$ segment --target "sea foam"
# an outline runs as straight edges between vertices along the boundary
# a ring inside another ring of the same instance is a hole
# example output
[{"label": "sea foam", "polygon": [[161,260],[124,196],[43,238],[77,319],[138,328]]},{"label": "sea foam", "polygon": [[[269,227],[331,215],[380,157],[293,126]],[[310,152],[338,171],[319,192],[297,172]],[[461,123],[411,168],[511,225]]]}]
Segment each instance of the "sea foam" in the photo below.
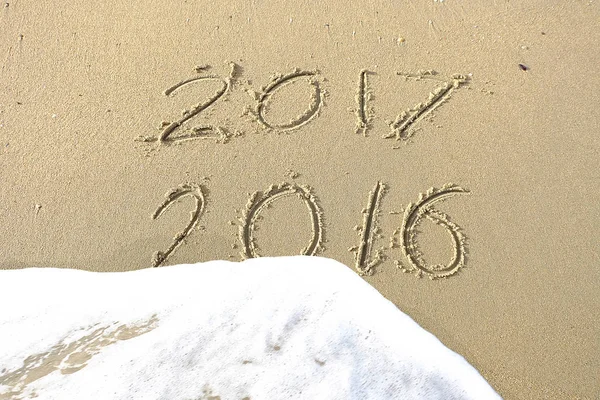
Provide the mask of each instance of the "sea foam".
[{"label": "sea foam", "polygon": [[217,261],[115,273],[102,273],[68,269],[40,268],[0,271],[0,399],[23,399],[35,396],[39,399],[166,399],[170,400],[283,399],[500,399],[497,394],[473,367],[402,312],[350,269],[334,260],[318,257],[297,256],[250,259],[240,263]]}]

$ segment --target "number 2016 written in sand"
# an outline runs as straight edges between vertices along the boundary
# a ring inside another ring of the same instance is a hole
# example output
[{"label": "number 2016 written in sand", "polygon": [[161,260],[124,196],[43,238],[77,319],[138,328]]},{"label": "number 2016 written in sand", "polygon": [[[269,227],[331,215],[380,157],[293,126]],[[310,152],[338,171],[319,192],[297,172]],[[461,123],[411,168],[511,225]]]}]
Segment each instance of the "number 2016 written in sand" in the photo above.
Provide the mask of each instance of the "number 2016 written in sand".
[{"label": "number 2016 written in sand", "polygon": [[[465,263],[465,237],[460,227],[451,221],[448,216],[434,207],[436,203],[453,196],[469,192],[455,184],[447,184],[439,189],[432,188],[421,194],[416,202],[407,204],[399,227],[391,235],[388,245],[375,250],[374,241],[382,236],[378,221],[381,217],[380,204],[387,189],[384,183],[378,181],[369,193],[366,206],[361,212],[363,216],[362,224],[354,227],[360,237],[357,245],[347,249],[355,254],[355,269],[362,275],[371,275],[392,249],[399,248],[402,254],[401,260],[394,260],[400,270],[433,279],[447,277],[456,273]],[[319,116],[326,92],[321,89],[319,72],[296,69],[290,73],[275,75],[268,84],[262,87],[260,92],[250,91],[255,101],[254,109],[246,108],[245,113],[253,116],[254,121],[267,130],[282,131],[295,130],[309,123]],[[231,63],[228,77],[207,73],[208,67],[197,67],[198,76],[184,80],[166,90],[165,95],[170,96],[183,87],[194,83],[217,82],[219,86],[216,92],[185,112],[174,122],[163,122],[158,137],[146,136],[137,139],[144,142],[157,142],[161,145],[197,139],[213,138],[224,143],[234,136],[224,127],[211,124],[197,125],[189,129],[193,121],[205,111],[226,99],[227,94],[233,90],[242,70],[237,64]],[[251,258],[261,256],[254,232],[263,212],[276,200],[289,196],[296,196],[306,205],[311,218],[312,237],[306,247],[300,253],[304,255],[317,255],[324,251],[323,212],[312,188],[304,185],[283,183],[274,185],[262,192],[255,192],[250,198],[239,220],[238,238],[241,245],[241,258]],[[409,140],[414,134],[416,125],[449,99],[453,91],[468,83],[470,79],[463,75],[454,75],[448,79],[442,79],[435,71],[420,71],[414,74],[396,73],[405,79],[432,80],[439,82],[439,86],[422,102],[400,113],[390,125],[390,131],[381,136],[386,139]],[[199,223],[206,208],[206,188],[202,185],[187,183],[169,191],[165,200],[152,215],[153,219],[160,217],[173,203],[184,197],[193,197],[195,204],[189,221],[180,233],[176,234],[171,245],[165,251],[157,251],[152,258],[152,266],[157,267],[163,264]],[[304,78],[313,89],[310,104],[304,112],[285,123],[277,123],[269,120],[265,112],[274,93],[282,87]],[[454,252],[451,260],[446,264],[431,265],[426,263],[416,241],[417,228],[424,219],[436,223],[448,232],[453,243]],[[355,98],[356,105],[353,110],[356,120],[356,132],[366,136],[372,125],[375,116],[370,103],[372,98],[368,80],[372,72],[363,70],[358,73],[358,86]]]},{"label": "number 2016 written in sand", "polygon": [[[355,268],[362,275],[372,275],[375,267],[385,259],[387,251],[399,247],[406,262],[395,260],[396,266],[402,271],[432,278],[444,278],[454,274],[465,264],[465,238],[460,227],[451,221],[446,214],[434,208],[436,203],[459,194],[467,194],[468,190],[453,184],[446,184],[441,189],[432,188],[421,194],[416,202],[407,204],[400,225],[392,234],[388,246],[374,250],[374,240],[382,237],[378,222],[381,217],[380,203],[386,191],[386,185],[378,181],[369,193],[366,206],[361,212],[363,216],[362,224],[353,228],[360,235],[359,244],[347,249],[355,254]],[[300,253],[304,255],[317,255],[324,250],[324,236],[323,213],[312,187],[284,182],[270,187],[265,192],[258,191],[251,195],[242,214],[238,219],[238,237],[241,244],[241,258],[261,257],[254,233],[262,212],[278,199],[288,196],[296,196],[306,205],[311,218],[312,235],[309,243]],[[186,196],[192,197],[196,202],[189,221],[183,230],[175,235],[171,246],[165,251],[157,251],[152,258],[152,266],[157,267],[163,264],[198,224],[205,210],[206,203],[205,194],[208,190],[202,185],[187,183],[168,191],[165,200],[152,215],[153,220],[157,218],[174,202]],[[424,218],[438,224],[448,232],[453,242],[454,252],[452,259],[447,264],[429,265],[423,260],[423,255],[416,242],[417,227]]]}]

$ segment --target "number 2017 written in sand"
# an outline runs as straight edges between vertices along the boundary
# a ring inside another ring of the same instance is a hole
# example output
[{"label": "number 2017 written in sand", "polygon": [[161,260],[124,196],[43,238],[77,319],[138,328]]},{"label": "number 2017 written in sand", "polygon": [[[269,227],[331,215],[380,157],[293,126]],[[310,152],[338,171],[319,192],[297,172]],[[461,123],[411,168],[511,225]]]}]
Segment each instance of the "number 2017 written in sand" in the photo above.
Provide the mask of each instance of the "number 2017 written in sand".
[{"label": "number 2017 written in sand", "polygon": [[[388,246],[375,250],[374,241],[382,237],[378,222],[380,215],[380,203],[386,191],[386,185],[378,181],[369,194],[366,207],[362,210],[363,218],[362,224],[354,227],[360,237],[359,244],[347,249],[355,254],[355,269],[362,275],[370,275],[385,258],[388,250],[400,248],[404,261],[394,260],[400,270],[433,279],[447,277],[456,273],[465,263],[465,238],[460,227],[451,221],[447,215],[434,208],[435,204],[454,195],[469,193],[458,185],[448,184],[439,189],[432,188],[420,195],[416,203],[409,203],[405,209],[401,224],[392,234]],[[251,114],[254,120],[265,129],[279,131],[288,131],[300,128],[317,118],[323,105],[324,92],[319,83],[320,72],[297,69],[288,74],[274,76],[269,83],[258,92],[253,92],[253,97],[256,102],[254,109],[247,108],[245,114]],[[318,255],[324,250],[323,212],[312,189],[305,185],[283,183],[273,185],[263,192],[255,192],[250,198],[240,218],[238,237],[241,244],[241,257],[246,258],[260,257],[259,248],[253,233],[263,211],[278,199],[289,196],[296,196],[306,205],[311,218],[312,236],[306,247],[300,253],[304,255]],[[145,142],[157,142],[161,145],[197,139],[213,138],[224,143],[233,137],[226,128],[209,124],[199,125],[189,129],[192,120],[227,96],[240,76],[242,68],[231,62],[229,77],[206,73],[209,67],[197,67],[199,76],[182,81],[166,90],[164,95],[169,96],[188,84],[211,81],[219,83],[219,87],[215,93],[188,110],[175,122],[163,122],[159,137],[146,136],[136,139]],[[396,73],[404,78],[417,80],[428,79],[440,82],[440,86],[428,95],[427,100],[400,113],[390,125],[391,130],[381,137],[388,139],[407,140],[415,133],[414,126],[451,97],[453,91],[468,83],[469,79],[463,75],[454,75],[449,79],[442,79],[433,71],[420,71],[414,74]],[[172,244],[164,251],[157,251],[152,258],[152,266],[157,267],[163,264],[199,223],[206,208],[206,189],[202,184],[186,183],[168,192],[165,200],[152,215],[153,219],[160,217],[173,203],[184,197],[192,197],[196,203],[186,227],[173,238]],[[313,89],[310,103],[305,112],[283,124],[269,121],[265,112],[273,94],[279,89],[299,79],[306,79]],[[424,218],[443,227],[450,234],[454,250],[452,258],[447,264],[428,265],[416,241],[417,228]],[[356,133],[366,134],[372,127],[374,114],[370,106],[371,94],[368,83],[368,76],[373,73],[364,69],[358,73],[358,87],[355,100]]]},{"label": "number 2017 written in sand", "polygon": [[[318,117],[323,106],[326,93],[321,87],[322,78],[319,71],[296,69],[286,74],[275,74],[269,83],[255,92],[246,80],[247,85],[244,89],[255,101],[254,108],[246,107],[242,115],[251,115],[260,126],[268,130],[284,132],[298,129],[306,125]],[[162,144],[169,144],[196,139],[204,139],[211,138],[224,143],[237,136],[242,136],[239,132],[234,136],[227,127],[210,124],[190,125],[206,111],[227,100],[227,95],[237,88],[244,86],[241,82],[242,67],[231,62],[228,76],[207,73],[211,66],[196,67],[198,76],[184,80],[165,90],[164,94],[169,97],[174,96],[179,90],[192,84],[216,82],[220,85],[215,92],[199,103],[183,111],[181,117],[172,122],[163,121],[159,128],[161,132],[158,136],[141,136],[135,139],[141,142],[158,142]],[[429,80],[439,83],[438,87],[430,93],[425,100],[401,112],[389,124],[391,130],[381,136],[386,139],[407,140],[414,135],[416,125],[449,99],[455,90],[469,83],[469,77],[465,75],[455,74],[448,78],[441,78],[436,71],[427,70],[414,73],[395,72],[405,80]],[[291,118],[288,122],[278,123],[269,121],[266,112],[274,94],[281,89],[302,79],[306,80],[313,90],[309,106],[302,114]],[[375,116],[371,106],[372,92],[369,87],[368,76],[375,73],[367,70],[361,70],[358,75],[358,86],[355,98],[356,105],[353,110],[356,120],[356,132],[366,135],[371,128]]]}]

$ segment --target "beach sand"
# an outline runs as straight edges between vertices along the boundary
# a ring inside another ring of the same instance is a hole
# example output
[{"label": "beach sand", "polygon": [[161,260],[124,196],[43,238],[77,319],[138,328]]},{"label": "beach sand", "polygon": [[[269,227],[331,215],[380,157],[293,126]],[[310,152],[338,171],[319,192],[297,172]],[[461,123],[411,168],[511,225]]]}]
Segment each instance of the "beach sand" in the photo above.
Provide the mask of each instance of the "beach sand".
[{"label": "beach sand", "polygon": [[600,8],[597,2],[490,1],[328,2],[275,2],[121,1],[88,4],[70,0],[59,3],[6,0],[0,10],[0,227],[0,268],[49,267],[120,271],[220,259],[235,261],[246,257],[311,254],[335,259],[364,274],[367,281],[451,349],[463,355],[505,399],[591,399],[600,397],[600,319],[598,234],[600,227],[599,120]]}]

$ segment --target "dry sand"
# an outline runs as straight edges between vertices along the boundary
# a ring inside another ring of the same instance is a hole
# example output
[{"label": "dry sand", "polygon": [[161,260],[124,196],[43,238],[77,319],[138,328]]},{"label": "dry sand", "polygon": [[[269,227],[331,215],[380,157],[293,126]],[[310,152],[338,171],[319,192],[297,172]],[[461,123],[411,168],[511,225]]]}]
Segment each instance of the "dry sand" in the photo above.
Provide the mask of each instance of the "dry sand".
[{"label": "dry sand", "polygon": [[313,254],[334,258],[366,274],[365,279],[449,347],[462,353],[506,399],[591,399],[600,397],[599,242],[600,219],[599,122],[600,9],[597,1],[498,1],[318,2],[274,2],[122,1],[102,2],[6,0],[0,10],[0,227],[0,268],[53,267],[121,271],[216,259],[238,260],[249,256]]}]

